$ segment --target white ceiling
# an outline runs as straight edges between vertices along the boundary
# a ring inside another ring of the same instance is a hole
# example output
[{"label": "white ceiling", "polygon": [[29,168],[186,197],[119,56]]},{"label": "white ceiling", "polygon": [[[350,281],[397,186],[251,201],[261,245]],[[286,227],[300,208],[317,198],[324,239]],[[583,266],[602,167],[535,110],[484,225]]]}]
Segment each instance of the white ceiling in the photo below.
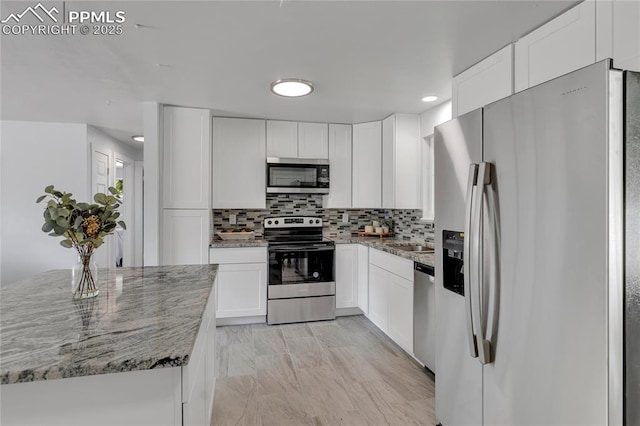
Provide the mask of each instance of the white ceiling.
[{"label": "white ceiling", "polygon": [[[124,11],[126,18],[122,35],[1,36],[1,119],[89,123],[123,139],[142,132],[142,103],[148,101],[212,109],[218,115],[349,123],[380,119],[394,112],[420,113],[434,104],[421,103],[422,96],[436,94],[443,101],[451,98],[451,77],[571,7],[578,1],[283,1],[192,1],[65,2],[65,10]],[[286,99],[272,95],[268,89],[270,81],[291,76],[315,82],[315,93],[301,99]],[[1,2],[1,18],[35,4],[38,0],[25,2]]]}]

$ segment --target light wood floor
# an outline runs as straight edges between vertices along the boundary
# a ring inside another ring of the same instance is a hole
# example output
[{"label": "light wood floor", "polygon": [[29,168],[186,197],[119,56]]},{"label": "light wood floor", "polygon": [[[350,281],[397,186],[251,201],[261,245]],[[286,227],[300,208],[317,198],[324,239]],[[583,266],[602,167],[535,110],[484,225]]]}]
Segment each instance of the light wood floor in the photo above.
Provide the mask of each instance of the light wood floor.
[{"label": "light wood floor", "polygon": [[217,378],[212,425],[435,425],[435,401],[434,382],[430,374],[410,358],[364,316],[339,317],[334,321],[274,326],[264,324],[218,327],[217,332]]}]

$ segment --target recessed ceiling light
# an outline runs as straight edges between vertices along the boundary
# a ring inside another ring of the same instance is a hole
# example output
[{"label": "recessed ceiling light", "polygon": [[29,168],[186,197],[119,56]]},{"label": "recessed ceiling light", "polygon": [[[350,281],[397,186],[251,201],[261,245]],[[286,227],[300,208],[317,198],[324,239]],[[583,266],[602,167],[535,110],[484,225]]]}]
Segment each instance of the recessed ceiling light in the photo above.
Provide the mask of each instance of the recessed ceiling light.
[{"label": "recessed ceiling light", "polygon": [[299,97],[307,95],[313,92],[314,88],[312,83],[306,80],[289,78],[290,79],[283,79],[272,82],[269,89],[275,94],[285,97]]},{"label": "recessed ceiling light", "polygon": [[422,101],[427,102],[432,102],[438,99],[438,97],[436,96],[426,96],[422,98]]},{"label": "recessed ceiling light", "polygon": [[132,140],[136,141],[137,142],[144,142],[144,136],[142,135],[134,135],[136,136],[132,136]]}]

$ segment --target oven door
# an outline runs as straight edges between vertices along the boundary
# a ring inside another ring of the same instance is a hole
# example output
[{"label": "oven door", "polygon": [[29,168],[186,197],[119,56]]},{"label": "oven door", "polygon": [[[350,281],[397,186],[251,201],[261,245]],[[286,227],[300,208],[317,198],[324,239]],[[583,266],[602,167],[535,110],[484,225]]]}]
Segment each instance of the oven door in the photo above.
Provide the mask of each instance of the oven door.
[{"label": "oven door", "polygon": [[334,261],[335,247],[331,245],[317,244],[291,245],[269,247],[269,276],[268,281],[269,287],[268,292],[269,299],[331,295],[335,294]]},{"label": "oven door", "polygon": [[329,166],[327,160],[317,160],[317,162],[323,164],[309,164],[310,160],[304,160],[305,163],[298,162],[294,163],[293,160],[286,160],[287,162],[281,159],[269,158],[267,165],[267,193],[310,193],[329,194]]}]

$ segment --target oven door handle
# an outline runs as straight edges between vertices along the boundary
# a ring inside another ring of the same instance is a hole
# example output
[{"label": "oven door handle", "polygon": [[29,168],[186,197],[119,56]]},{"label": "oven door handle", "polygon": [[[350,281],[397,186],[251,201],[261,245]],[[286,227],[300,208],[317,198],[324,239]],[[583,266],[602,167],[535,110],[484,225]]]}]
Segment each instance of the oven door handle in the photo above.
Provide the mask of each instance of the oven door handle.
[{"label": "oven door handle", "polygon": [[289,252],[296,251],[294,252],[307,251],[315,251],[313,252],[322,251],[334,251],[336,247],[332,246],[290,246],[286,247],[279,247],[269,248],[268,251],[276,253],[281,252]]}]

